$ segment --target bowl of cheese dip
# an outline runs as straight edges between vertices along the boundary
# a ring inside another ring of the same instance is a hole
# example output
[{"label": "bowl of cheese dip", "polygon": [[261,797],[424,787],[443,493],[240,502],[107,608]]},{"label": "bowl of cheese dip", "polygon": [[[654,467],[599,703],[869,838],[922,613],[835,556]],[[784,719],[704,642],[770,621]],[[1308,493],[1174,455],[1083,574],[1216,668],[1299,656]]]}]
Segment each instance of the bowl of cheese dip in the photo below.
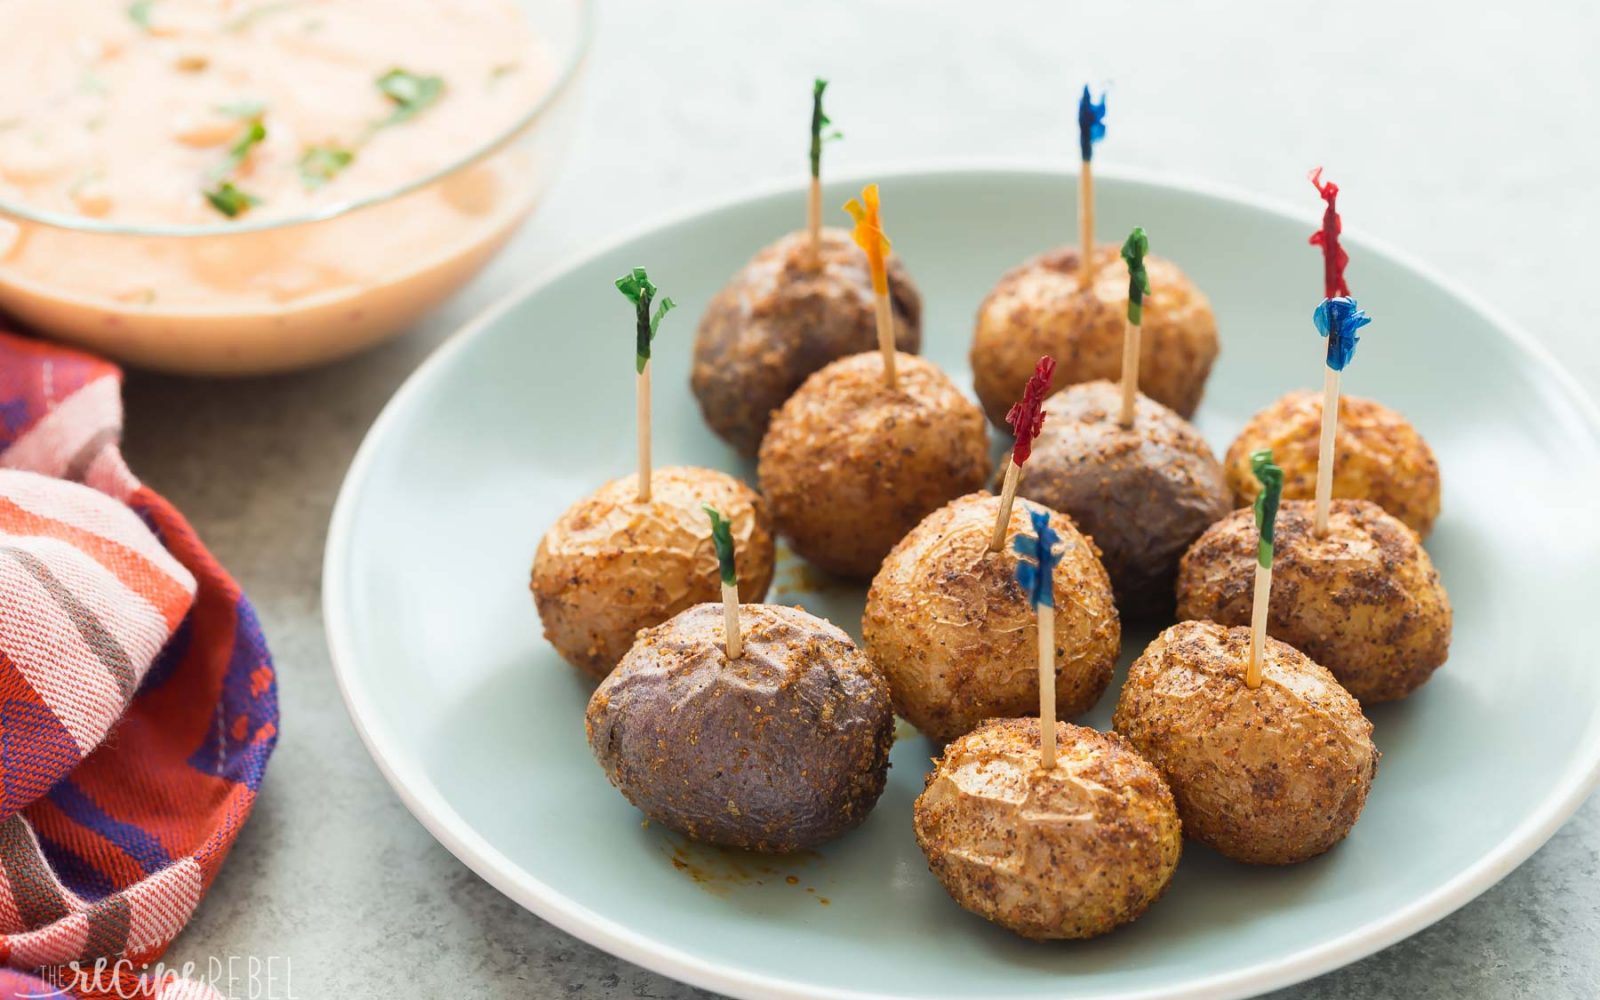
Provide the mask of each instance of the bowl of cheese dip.
[{"label": "bowl of cheese dip", "polygon": [[0,309],[33,329],[142,367],[221,375],[289,370],[344,356],[400,331],[475,275],[537,206],[571,140],[592,26],[591,0],[0,0],[8,54],[0,63]]}]

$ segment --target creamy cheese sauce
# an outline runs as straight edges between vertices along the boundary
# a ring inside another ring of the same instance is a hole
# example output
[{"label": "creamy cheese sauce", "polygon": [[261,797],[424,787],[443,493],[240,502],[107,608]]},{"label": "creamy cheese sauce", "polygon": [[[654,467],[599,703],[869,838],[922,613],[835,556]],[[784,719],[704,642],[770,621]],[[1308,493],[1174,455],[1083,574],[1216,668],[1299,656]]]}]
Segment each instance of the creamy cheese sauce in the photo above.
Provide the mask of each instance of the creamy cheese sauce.
[{"label": "creamy cheese sauce", "polygon": [[505,0],[0,0],[7,49],[0,63],[0,198],[43,209],[128,223],[202,224],[227,218],[204,194],[228,183],[258,202],[239,214],[253,219],[296,215],[324,204],[383,192],[430,174],[512,126],[550,79],[522,10]]},{"label": "creamy cheese sauce", "polygon": [[[0,0],[6,52],[0,63],[0,202],[123,225],[228,225],[286,219],[423,180],[511,130],[553,83],[554,67],[520,4],[507,0]],[[541,184],[538,157],[524,143],[515,145],[405,197],[314,224],[212,237],[96,234],[32,223],[0,213],[0,306],[41,327],[97,343],[112,336],[143,338],[149,350],[131,352],[136,361],[180,347],[176,324],[203,317],[222,341],[235,331],[214,324],[231,316],[261,332],[310,337],[338,323],[340,335],[373,338],[376,324],[400,325],[472,273],[531,208]]]}]

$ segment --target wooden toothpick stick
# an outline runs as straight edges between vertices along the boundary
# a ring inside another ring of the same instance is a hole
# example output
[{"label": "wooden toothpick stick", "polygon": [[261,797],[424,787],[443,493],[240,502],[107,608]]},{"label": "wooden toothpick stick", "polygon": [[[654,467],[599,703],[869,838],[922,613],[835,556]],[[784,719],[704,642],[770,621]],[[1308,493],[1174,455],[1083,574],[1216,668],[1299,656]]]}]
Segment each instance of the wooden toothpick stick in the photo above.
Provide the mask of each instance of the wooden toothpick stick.
[{"label": "wooden toothpick stick", "polygon": [[1351,360],[1360,338],[1356,331],[1371,322],[1371,318],[1361,310],[1354,299],[1346,296],[1323,299],[1313,314],[1314,323],[1320,334],[1327,339],[1326,366],[1314,510],[1314,533],[1319,537],[1325,536],[1328,530],[1340,403],[1340,380],[1342,371]]},{"label": "wooden toothpick stick", "polygon": [[650,280],[644,268],[635,268],[615,281],[617,289],[636,306],[636,397],[637,407],[636,428],[638,447],[638,485],[637,500],[642,503],[651,500],[651,391],[650,368],[652,342],[664,315],[676,305],[670,298],[663,297],[652,315],[651,306],[658,290]]},{"label": "wooden toothpick stick", "polygon": [[1092,160],[1094,144],[1103,138],[1105,131],[1104,120],[1106,108],[1104,94],[1098,104],[1092,100],[1089,87],[1085,85],[1079,102],[1078,117],[1081,163],[1078,189],[1079,199],[1079,229],[1080,251],[1079,283],[1081,290],[1090,287],[1094,277],[1094,233],[1095,229]]},{"label": "wooden toothpick stick", "polygon": [[1132,231],[1120,251],[1129,271],[1129,286],[1121,377],[1121,407],[1118,424],[1126,429],[1133,426],[1136,409],[1140,368],[1143,298],[1150,290],[1145,258],[1148,251],[1148,240],[1143,228],[1136,227]]},{"label": "wooden toothpick stick", "polygon": [[877,184],[869,184],[863,189],[860,201],[852,199],[844,207],[854,220],[853,240],[867,253],[876,304],[876,320],[878,344],[883,357],[885,386],[892,391],[897,389],[896,357],[892,310],[886,272],[886,257],[892,245],[881,227],[879,193]]},{"label": "wooden toothpick stick", "polygon": [[1056,765],[1056,724],[1053,571],[1060,557],[1056,547],[1061,539],[1050,526],[1048,511],[1029,509],[1034,535],[1016,535],[1013,544],[1019,557],[1016,569],[1016,579],[1035,611],[1038,636],[1038,672],[1041,743],[1041,767],[1048,769]]},{"label": "wooden toothpick stick", "polygon": [[1261,684],[1261,663],[1264,652],[1268,624],[1275,536],[1275,525],[1284,479],[1283,470],[1274,463],[1271,449],[1263,449],[1251,453],[1252,470],[1261,487],[1253,508],[1259,539],[1254,585],[1251,643],[1246,676],[1246,686],[1253,689]]},{"label": "wooden toothpick stick", "polygon": [[810,251],[814,262],[821,259],[821,197],[820,168],[822,149],[825,142],[842,137],[838,130],[826,131],[831,122],[822,107],[823,94],[829,84],[826,80],[818,78],[814,80],[810,133],[810,181],[808,199],[808,227]]},{"label": "wooden toothpick stick", "polygon": [[712,538],[718,561],[722,596],[725,614],[725,649],[729,660],[738,659],[742,654],[742,639],[739,610],[739,598],[734,546],[731,533],[731,523],[710,505],[702,505],[712,524]]},{"label": "wooden toothpick stick", "polygon": [[1014,446],[1009,456],[1003,480],[1000,504],[990,544],[990,552],[998,552],[1004,544],[1005,533],[1010,520],[1022,468],[1030,456],[1032,444],[1042,430],[1044,418],[1042,407],[1045,399],[1049,394],[1056,364],[1052,357],[1045,355],[1038,360],[1036,367],[1025,386],[1022,398],[1010,408],[1005,419],[1014,430]]}]

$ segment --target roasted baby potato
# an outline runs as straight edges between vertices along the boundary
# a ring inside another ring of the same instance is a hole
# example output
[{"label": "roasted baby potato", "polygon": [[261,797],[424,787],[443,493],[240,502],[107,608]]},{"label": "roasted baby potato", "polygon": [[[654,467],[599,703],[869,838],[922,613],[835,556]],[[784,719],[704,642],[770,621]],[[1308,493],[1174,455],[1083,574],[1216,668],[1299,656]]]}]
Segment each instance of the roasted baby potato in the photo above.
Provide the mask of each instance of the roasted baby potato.
[{"label": "roasted baby potato", "polygon": [[[865,255],[842,229],[823,229],[820,260],[812,257],[808,233],[793,233],[762,249],[712,300],[700,322],[694,348],[691,385],[709,427],[747,457],[755,457],[773,412],[814,372],[833,360],[876,348],[875,300]],[[898,349],[917,354],[921,340],[921,298],[899,258],[891,255],[886,264]]]},{"label": "roasted baby potato", "polygon": [[[1429,446],[1411,424],[1397,412],[1371,400],[1342,395],[1336,439],[1333,498],[1371,500],[1426,538],[1439,513],[1441,488],[1439,467]],[[1251,504],[1261,488],[1251,472],[1250,453],[1260,449],[1272,449],[1276,463],[1284,470],[1283,499],[1314,499],[1322,416],[1322,394],[1302,390],[1289,393],[1251,418],[1227,451],[1225,462],[1227,480],[1237,506]]]},{"label": "roasted baby potato", "polygon": [[738,660],[728,660],[722,605],[699,604],[645,633],[591,697],[585,721],[590,745],[611,783],[651,820],[704,842],[770,853],[790,852],[819,845],[860,824],[885,787],[894,724],[887,683],[843,631],[798,609],[769,605],[741,606],[743,650]]},{"label": "roasted baby potato", "polygon": [[[1025,503],[1015,503],[1005,541],[999,551],[988,550],[1001,501],[987,492],[961,497],[929,515],[894,548],[874,579],[868,594],[862,632],[867,655],[889,680],[896,711],[940,745],[972,730],[985,719],[1026,715],[1038,708],[1037,627],[1035,615],[1015,578],[1018,558],[1010,543],[1014,535],[1031,531]],[[1120,648],[1120,625],[1108,577],[1092,544],[1063,515],[1051,514],[1051,526],[1062,538],[1060,561],[1054,570],[1057,715],[1067,720],[1091,709],[1108,685]]]},{"label": "roasted baby potato", "polygon": [[[1278,512],[1268,631],[1329,669],[1344,687],[1363,704],[1399,699],[1422,685],[1447,658],[1452,628],[1452,608],[1440,578],[1413,530],[1369,500],[1334,500],[1330,508],[1328,535],[1315,536],[1313,501],[1284,501]],[[1242,509],[1212,525],[1182,558],[1177,587],[1179,618],[1206,619],[1226,625],[1250,624],[1258,535],[1251,510]]]},{"label": "roasted baby potato", "polygon": [[[1000,427],[1042,354],[1057,359],[1053,390],[1098,379],[1116,380],[1120,377],[1129,275],[1117,245],[1099,246],[1094,280],[1087,290],[1078,289],[1079,249],[1062,248],[1037,256],[1002,277],[980,306],[970,356],[976,392],[991,422]],[[1172,262],[1154,255],[1145,257],[1152,291],[1144,297],[1140,370],[1140,391],[1188,419],[1195,412],[1219,348],[1217,325],[1208,300]]]},{"label": "roasted baby potato", "polygon": [[1132,665],[1113,717],[1113,727],[1161,771],[1173,791],[1186,834],[1238,861],[1260,864],[1292,864],[1325,852],[1349,833],[1364,806],[1380,757],[1371,740],[1372,727],[1354,698],[1339,685],[1331,673],[1288,644],[1268,637],[1262,657],[1262,683],[1252,691],[1245,682],[1251,638],[1249,627],[1228,628],[1212,622],[1184,621],[1160,634]]},{"label": "roasted baby potato", "polygon": [[1230,503],[1221,468],[1204,439],[1175,412],[1142,395],[1138,399],[1132,428],[1120,427],[1120,387],[1106,381],[1075,385],[1046,399],[1044,425],[1019,480],[1018,494],[1069,516],[1096,543],[1111,580],[1123,621],[1140,620],[1169,614],[1173,605],[1173,584],[1181,555],[1208,526],[1229,511]]},{"label": "roasted baby potato", "polygon": [[530,585],[546,638],[566,660],[597,677],[604,677],[631,647],[639,629],[657,625],[694,604],[719,599],[720,583],[710,524],[701,504],[711,504],[731,519],[742,600],[754,602],[764,598],[774,572],[774,543],[768,507],[761,497],[738,480],[717,471],[692,467],[670,467],[653,470],[651,501],[637,502],[637,476],[630,475],[609,482],[568,509],[543,537],[534,560]]},{"label": "roasted baby potato", "polygon": [[890,392],[883,383],[883,359],[878,351],[837,360],[810,376],[778,411],[761,445],[758,470],[761,489],[771,505],[776,525],[798,554],[829,573],[869,580],[891,548],[932,510],[983,485],[991,464],[983,415],[935,364],[913,355],[897,354],[898,388]]},{"label": "roasted baby potato", "polygon": [[1159,772],[1119,736],[1057,722],[1058,766],[1048,771],[1040,769],[1040,726],[1036,718],[993,720],[951,744],[937,763],[914,807],[914,833],[932,871],[959,905],[1024,937],[1038,940],[1095,937],[1137,918],[1163,893],[1178,863],[1183,841],[1173,795]]}]

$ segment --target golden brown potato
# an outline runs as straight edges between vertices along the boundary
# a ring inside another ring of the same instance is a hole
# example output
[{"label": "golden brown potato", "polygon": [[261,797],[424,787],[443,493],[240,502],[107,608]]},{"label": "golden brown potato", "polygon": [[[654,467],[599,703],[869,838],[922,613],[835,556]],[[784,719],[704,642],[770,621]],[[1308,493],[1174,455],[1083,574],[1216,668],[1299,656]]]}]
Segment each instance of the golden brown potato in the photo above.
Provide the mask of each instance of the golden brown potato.
[{"label": "golden brown potato", "polygon": [[[1091,380],[1120,378],[1129,276],[1117,246],[1099,246],[1094,281],[1088,290],[1078,289],[1079,249],[1061,248],[1038,256],[1005,275],[980,305],[970,357],[976,392],[990,420],[1000,428],[1008,409],[1019,397],[1040,356],[1048,353],[1057,360],[1052,390]],[[1219,347],[1217,325],[1208,300],[1173,263],[1157,256],[1145,257],[1152,291],[1144,298],[1140,371],[1140,391],[1189,419],[1195,413]]]},{"label": "golden brown potato", "polygon": [[892,547],[926,515],[952,499],[981,488],[991,466],[983,416],[938,367],[916,356],[897,354],[898,388],[892,392],[883,385],[883,359],[877,351],[838,360],[813,374],[776,414],[760,449],[758,476],[779,531],[788,537],[796,552],[825,571],[860,579],[870,579]]},{"label": "golden brown potato", "polygon": [[[1018,558],[1010,542],[1017,533],[1032,533],[1025,502],[1015,503],[1005,543],[999,551],[988,550],[1000,500],[987,492],[964,496],[932,513],[894,548],[874,579],[868,594],[862,632],[867,655],[889,680],[896,711],[940,745],[966,733],[986,719],[1026,715],[1038,708],[1037,625],[1033,610],[1014,577]],[[1057,715],[1066,720],[1090,710],[1105,690],[1120,650],[1120,627],[1108,577],[1091,543],[1063,516],[1052,512],[1051,526],[1062,537],[1061,558],[1054,572]]]},{"label": "golden brown potato", "polygon": [[1182,845],[1180,821],[1171,792],[1159,772],[1118,735],[1057,722],[1058,765],[1049,771],[1040,770],[1040,726],[1036,718],[993,720],[951,744],[937,763],[914,807],[915,835],[932,871],[959,905],[1024,937],[1038,940],[1094,937],[1136,919],[1163,893],[1178,863]]},{"label": "golden brown potato", "polygon": [[1287,644],[1268,637],[1262,660],[1262,683],[1254,691],[1245,685],[1250,643],[1249,627],[1230,628],[1210,622],[1184,621],[1159,635],[1131,667],[1113,718],[1113,726],[1163,773],[1175,796],[1186,834],[1236,860],[1260,864],[1291,864],[1325,852],[1348,834],[1362,811],[1380,757],[1371,740],[1372,726],[1357,703],[1327,670]]},{"label": "golden brown potato", "polygon": [[728,660],[722,605],[702,603],[647,631],[594,693],[585,716],[589,743],[612,784],[652,820],[704,842],[777,854],[817,846],[858,825],[873,807],[885,785],[894,726],[887,683],[843,631],[796,608],[752,604],[741,607],[742,656]]},{"label": "golden brown potato", "polygon": [[568,509],[546,533],[535,556],[530,584],[546,638],[566,660],[598,677],[605,677],[630,648],[638,630],[661,623],[691,605],[720,599],[720,582],[709,522],[701,504],[711,504],[732,521],[741,598],[754,602],[764,598],[774,572],[774,542],[767,504],[752,489],[731,476],[705,468],[671,467],[653,470],[651,501],[641,505],[637,500],[637,476],[630,475],[609,482]]},{"label": "golden brown potato", "polygon": [[1120,427],[1120,387],[1104,380],[1072,386],[1045,401],[1043,429],[1019,480],[1018,494],[1069,516],[1096,543],[1115,590],[1118,609],[1126,622],[1170,614],[1179,558],[1206,527],[1228,512],[1230,503],[1221,468],[1200,433],[1175,413],[1141,394],[1137,401],[1133,428]]},{"label": "golden brown potato", "polygon": [[[1371,500],[1426,537],[1440,511],[1440,469],[1429,446],[1404,416],[1374,401],[1342,395],[1335,447],[1333,498]],[[1250,452],[1270,448],[1285,477],[1282,497],[1286,499],[1314,499],[1322,419],[1322,394],[1301,390],[1289,393],[1251,418],[1227,451],[1225,462],[1228,483],[1237,506],[1251,505],[1260,488],[1251,470]]]},{"label": "golden brown potato", "polygon": [[[747,457],[755,456],[772,414],[809,375],[833,360],[876,348],[875,302],[866,257],[843,229],[823,229],[820,263],[811,256],[808,233],[791,233],[761,251],[714,297],[701,320],[695,342],[691,384],[709,427]],[[921,298],[898,257],[887,258],[887,273],[898,349],[917,354],[921,340]]]},{"label": "golden brown potato", "polygon": [[[1268,632],[1322,664],[1364,705],[1404,697],[1423,684],[1448,656],[1453,612],[1439,576],[1413,530],[1375,504],[1364,500],[1334,500],[1330,508],[1329,533],[1320,539],[1314,535],[1314,504],[1308,501],[1283,501],[1278,514]],[[1250,624],[1258,540],[1252,510],[1242,509],[1216,523],[1202,535],[1181,561],[1177,590],[1179,618],[1212,620],[1225,625]]]}]

